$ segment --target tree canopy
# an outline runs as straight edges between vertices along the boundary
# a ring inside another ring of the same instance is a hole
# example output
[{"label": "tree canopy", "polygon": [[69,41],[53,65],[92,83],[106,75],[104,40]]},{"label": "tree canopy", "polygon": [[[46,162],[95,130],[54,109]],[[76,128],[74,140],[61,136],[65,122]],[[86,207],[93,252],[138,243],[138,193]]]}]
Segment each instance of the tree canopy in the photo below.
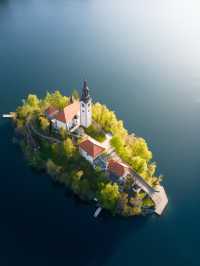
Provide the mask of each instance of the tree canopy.
[{"label": "tree canopy", "polygon": [[119,192],[119,188],[117,184],[116,183],[112,184],[110,183],[106,183],[108,184],[103,184],[101,189],[99,193],[99,199],[103,207],[107,209],[113,211],[111,212],[115,212],[117,204],[117,202],[119,198],[120,194]]},{"label": "tree canopy", "polygon": [[118,136],[125,137],[127,134],[127,130],[124,128],[123,123],[121,120],[118,120],[114,112],[109,110],[106,106],[99,103],[94,103],[92,109],[92,114],[93,120],[97,122],[106,132],[110,132],[114,135],[117,134]]},{"label": "tree canopy", "polygon": [[40,105],[40,100],[38,99],[36,95],[29,94],[27,98],[24,101],[23,105],[18,107],[16,111],[17,115],[17,118],[23,120],[25,122],[24,120],[31,115],[36,112],[40,112],[40,108],[39,103]]},{"label": "tree canopy", "polygon": [[42,130],[46,131],[49,127],[50,123],[48,119],[42,116],[39,118],[40,128],[41,126]]},{"label": "tree canopy", "polygon": [[49,158],[46,164],[46,166],[47,172],[50,176],[55,177],[61,173],[61,167],[57,165],[50,159]]},{"label": "tree canopy", "polygon": [[63,109],[69,102],[69,97],[65,96],[64,96],[59,92],[61,91],[56,90],[55,92],[51,93],[47,92],[45,99],[44,97],[43,105],[47,106],[49,105],[59,109]]},{"label": "tree canopy", "polygon": [[68,137],[66,140],[64,140],[62,144],[63,156],[66,156],[68,158],[72,157],[74,154],[76,150],[76,149],[73,143],[72,142],[71,138]]},{"label": "tree canopy", "polygon": [[71,94],[75,100],[78,100],[80,97],[79,92],[75,89],[73,89],[72,92],[72,94]]}]

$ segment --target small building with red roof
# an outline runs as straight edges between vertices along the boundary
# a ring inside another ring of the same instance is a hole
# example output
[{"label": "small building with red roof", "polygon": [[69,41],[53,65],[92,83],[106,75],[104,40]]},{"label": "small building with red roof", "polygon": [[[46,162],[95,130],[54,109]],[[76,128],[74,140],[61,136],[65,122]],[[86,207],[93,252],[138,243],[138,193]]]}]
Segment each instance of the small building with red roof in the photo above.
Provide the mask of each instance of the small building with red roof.
[{"label": "small building with red roof", "polygon": [[92,164],[93,164],[95,159],[104,153],[105,149],[100,143],[95,140],[91,138],[89,138],[83,141],[79,144],[79,151],[82,156]]},{"label": "small building with red roof", "polygon": [[46,116],[50,119],[54,117],[59,111],[58,109],[52,106],[51,106],[47,108],[45,112]]},{"label": "small building with red roof", "polygon": [[125,164],[116,160],[112,159],[111,158],[108,162],[107,169],[109,172],[117,177],[124,177],[128,175],[129,171],[129,166],[128,166]]}]

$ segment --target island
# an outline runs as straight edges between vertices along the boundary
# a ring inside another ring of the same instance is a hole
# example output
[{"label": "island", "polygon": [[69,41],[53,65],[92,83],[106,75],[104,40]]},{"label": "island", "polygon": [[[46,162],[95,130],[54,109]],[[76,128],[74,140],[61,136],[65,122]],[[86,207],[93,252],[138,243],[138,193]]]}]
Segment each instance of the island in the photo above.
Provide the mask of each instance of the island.
[{"label": "island", "polygon": [[119,120],[114,112],[110,110],[104,105],[92,100],[88,86],[87,81],[84,81],[83,87],[80,96],[78,90],[73,90],[71,96],[64,96],[57,90],[51,93],[47,92],[46,96],[40,100],[36,95],[30,94],[23,101],[22,105],[18,107],[12,116],[15,127],[16,140],[20,145],[30,166],[39,172],[47,172],[55,182],[65,185],[72,191],[82,200],[95,203],[98,208],[94,215],[96,218],[102,209],[109,211],[112,215],[131,216],[137,216],[155,212],[160,216],[168,203],[167,196],[161,182],[164,176],[156,176],[156,163],[152,161],[152,153],[144,139],[128,132],[124,127],[123,121]]}]

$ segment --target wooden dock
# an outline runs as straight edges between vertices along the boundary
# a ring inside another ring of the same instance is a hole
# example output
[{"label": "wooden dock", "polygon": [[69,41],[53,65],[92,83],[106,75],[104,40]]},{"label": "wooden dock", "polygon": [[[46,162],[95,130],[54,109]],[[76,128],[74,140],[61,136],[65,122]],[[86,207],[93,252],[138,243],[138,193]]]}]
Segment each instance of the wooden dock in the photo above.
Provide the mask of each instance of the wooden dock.
[{"label": "wooden dock", "polygon": [[10,114],[3,114],[2,117],[5,118],[13,118],[17,115],[13,112],[8,113]]},{"label": "wooden dock", "polygon": [[166,193],[164,189],[164,187],[159,185],[155,187],[156,191],[157,192],[154,192],[151,196],[151,197],[155,204],[155,213],[159,215],[161,215],[165,209],[168,203],[168,199]]},{"label": "wooden dock", "polygon": [[151,187],[145,180],[134,171],[130,170],[132,175],[135,179],[136,184],[146,192],[155,204],[155,213],[159,215],[161,215],[166,207],[168,203],[168,199],[165,191],[163,186],[159,185],[155,187]]}]

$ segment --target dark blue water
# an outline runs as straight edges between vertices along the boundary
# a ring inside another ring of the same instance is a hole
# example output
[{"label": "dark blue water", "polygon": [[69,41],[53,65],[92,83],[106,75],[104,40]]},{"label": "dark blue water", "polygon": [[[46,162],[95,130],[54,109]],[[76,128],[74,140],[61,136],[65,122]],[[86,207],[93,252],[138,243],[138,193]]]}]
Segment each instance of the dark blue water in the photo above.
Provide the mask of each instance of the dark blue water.
[{"label": "dark blue water", "polygon": [[200,240],[200,192],[200,159],[199,155],[200,141],[200,22],[198,1],[175,0],[163,1],[109,0],[91,1],[62,0],[58,1],[42,0],[0,0],[0,114],[14,110],[26,94],[33,93],[43,96],[47,90],[58,88],[67,94],[74,88],[80,88],[83,79],[88,79],[93,99],[103,102],[116,111],[117,115],[124,120],[126,127],[137,134],[146,138],[154,154],[154,158],[158,165],[158,171],[166,176],[164,182],[169,198],[168,208],[162,217],[153,216],[134,219],[123,219],[104,216],[95,221],[92,216],[94,209],[89,205],[80,204],[63,188],[53,185],[47,176],[34,173],[28,168],[18,147],[12,144],[12,128],[8,120],[0,120],[0,238],[0,266],[27,265],[50,266],[59,265],[90,266],[175,265],[200,266],[199,252]]}]

